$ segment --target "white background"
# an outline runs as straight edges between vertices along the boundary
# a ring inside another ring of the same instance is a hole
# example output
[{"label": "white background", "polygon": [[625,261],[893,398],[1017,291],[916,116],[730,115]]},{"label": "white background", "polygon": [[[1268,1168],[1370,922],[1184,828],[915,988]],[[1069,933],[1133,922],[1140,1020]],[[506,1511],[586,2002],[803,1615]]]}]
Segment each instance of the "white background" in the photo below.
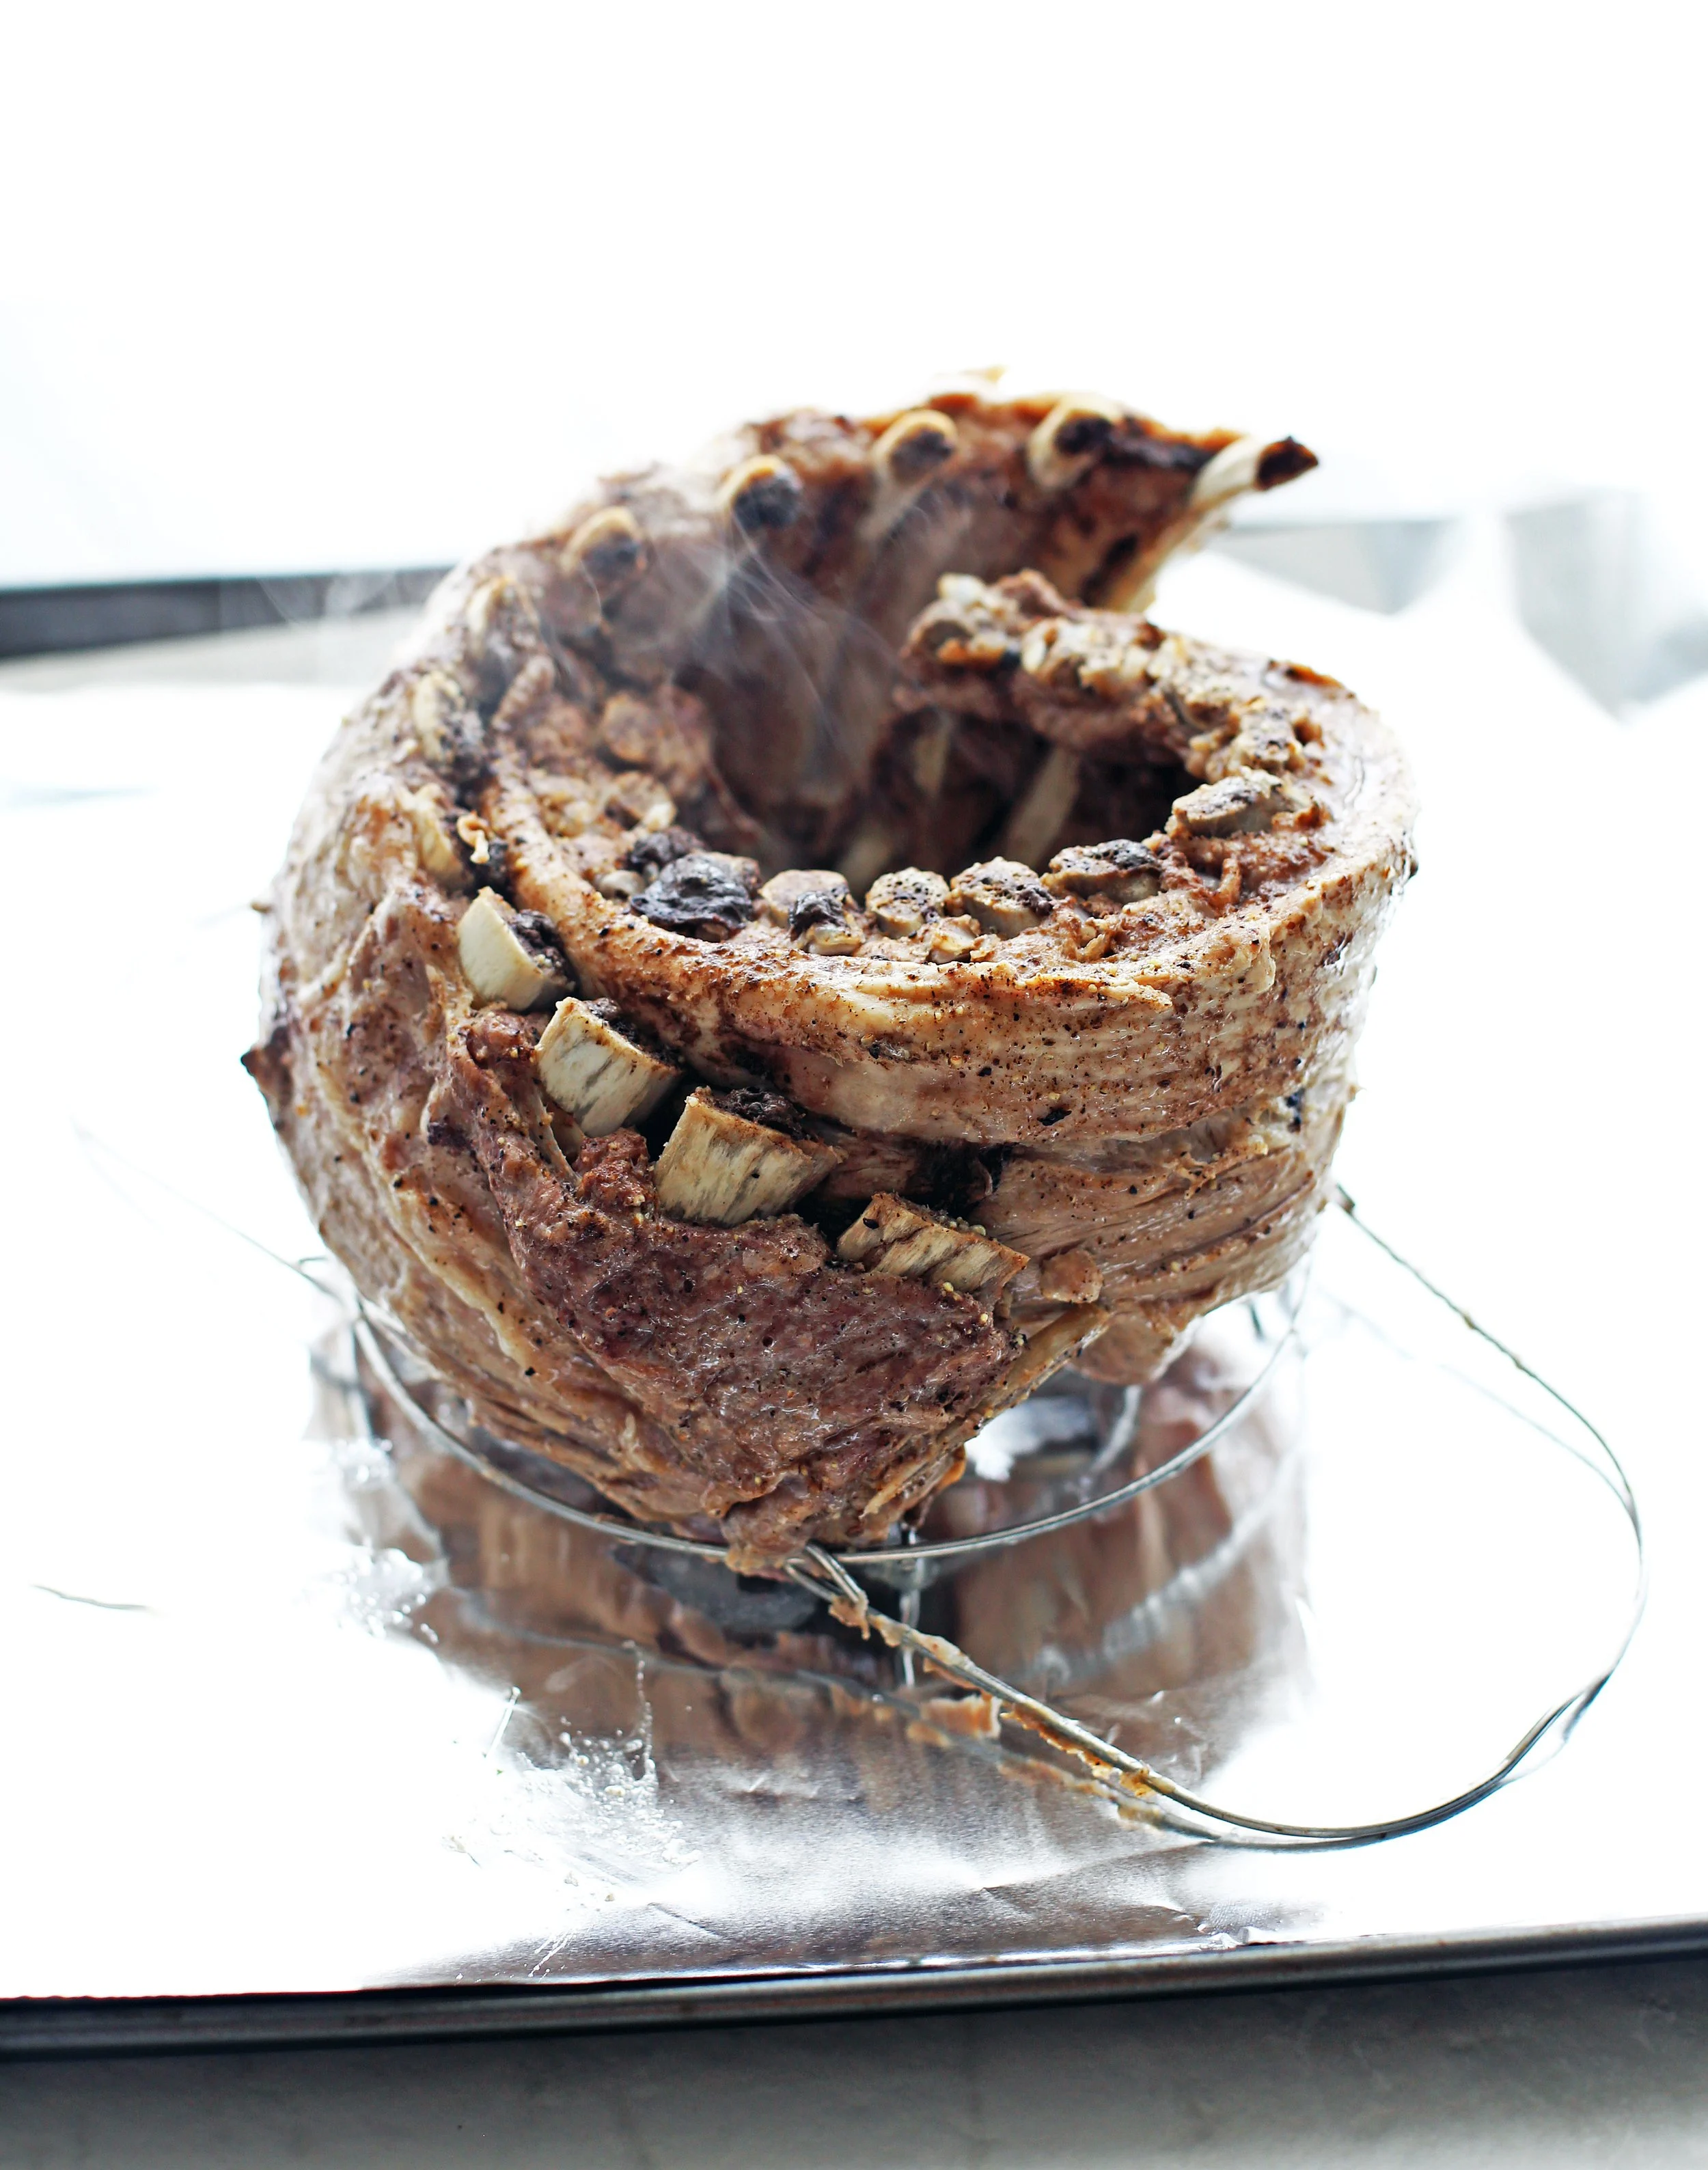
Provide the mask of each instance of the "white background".
[{"label": "white background", "polygon": [[1708,439],[1701,426],[1704,10],[1681,4],[1027,6],[328,6],[64,5],[18,12],[0,56],[7,86],[0,163],[0,584],[438,561],[515,531],[596,468],[688,449],[718,426],[772,404],[904,401],[940,370],[1003,360],[1027,382],[1097,385],[1180,424],[1293,430],[1328,460],[1291,504],[1420,510],[1500,501],[1577,483],[1642,485],[1699,561]]}]

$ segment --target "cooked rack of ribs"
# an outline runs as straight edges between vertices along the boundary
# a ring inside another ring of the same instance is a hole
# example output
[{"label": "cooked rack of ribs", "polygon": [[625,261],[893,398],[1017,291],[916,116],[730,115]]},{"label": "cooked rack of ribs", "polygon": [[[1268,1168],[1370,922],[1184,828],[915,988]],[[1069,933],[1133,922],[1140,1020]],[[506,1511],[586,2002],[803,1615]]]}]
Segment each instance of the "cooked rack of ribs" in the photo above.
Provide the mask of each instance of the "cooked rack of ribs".
[{"label": "cooked rack of ribs", "polygon": [[485,1426],[571,1466],[638,1520],[725,1541],[739,1561],[777,1561],[808,1542],[876,1544],[958,1474],[973,1431],[1064,1363],[1124,1382],[1151,1377],[1204,1311],[1281,1278],[1308,1243],[1345,1105],[1376,938],[1410,867],[1411,788],[1389,734],[1333,680],[1163,633],[1139,613],[1163,559],[1216,521],[1239,490],[1270,487],[1313,463],[1296,444],[1177,433],[1101,399],[1008,399],[975,380],[871,420],[799,412],[745,430],[696,466],[617,477],[548,532],[478,559],[445,583],[407,659],[344,724],[309,790],[274,898],[266,1034],[248,1057],[326,1243]]}]

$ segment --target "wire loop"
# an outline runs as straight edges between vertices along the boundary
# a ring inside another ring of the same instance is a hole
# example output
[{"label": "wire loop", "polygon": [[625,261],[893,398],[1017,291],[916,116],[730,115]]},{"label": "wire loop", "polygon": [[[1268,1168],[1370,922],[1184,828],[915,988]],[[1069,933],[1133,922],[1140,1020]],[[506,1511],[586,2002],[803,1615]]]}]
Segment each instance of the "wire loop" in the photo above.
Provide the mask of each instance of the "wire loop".
[{"label": "wire loop", "polygon": [[[779,1569],[787,1578],[825,1601],[845,1622],[875,1632],[905,1660],[915,1658],[941,1678],[989,1699],[1000,1713],[1077,1760],[1101,1788],[1125,1800],[1145,1799],[1205,1836],[1310,1845],[1351,1845],[1384,1840],[1437,1825],[1483,1800],[1508,1782],[1545,1738],[1567,1735],[1617,1670],[1640,1622],[1647,1601],[1647,1571],[1641,1514],[1629,1478],[1603,1435],[1568,1399],[1364,1222],[1343,1189],[1334,1201],[1359,1232],[1567,1413],[1595,1444],[1601,1463],[1591,1463],[1618,1504],[1631,1530],[1638,1563],[1632,1604],[1618,1645],[1599,1671],[1529,1725],[1492,1772],[1445,1800],[1401,1815],[1348,1826],[1293,1824],[1223,1807],[1182,1786],[1068,1715],[987,1670],[953,1643],[916,1625],[917,1601],[903,1597],[901,1618],[876,1608],[852,1571],[988,1553],[1112,1510],[1188,1468],[1226,1435],[1267,1385],[1281,1355],[1298,1336],[1298,1307],[1258,1372],[1231,1404],[1187,1447],[1136,1480],[1070,1509],[975,1537],[840,1554],[811,1543]],[[574,1506],[528,1483],[439,1423],[408,1389],[385,1351],[369,1308],[358,1298],[353,1329],[364,1356],[386,1388],[430,1440],[517,1499],[627,1545],[640,1544],[728,1563],[724,1547]]]}]

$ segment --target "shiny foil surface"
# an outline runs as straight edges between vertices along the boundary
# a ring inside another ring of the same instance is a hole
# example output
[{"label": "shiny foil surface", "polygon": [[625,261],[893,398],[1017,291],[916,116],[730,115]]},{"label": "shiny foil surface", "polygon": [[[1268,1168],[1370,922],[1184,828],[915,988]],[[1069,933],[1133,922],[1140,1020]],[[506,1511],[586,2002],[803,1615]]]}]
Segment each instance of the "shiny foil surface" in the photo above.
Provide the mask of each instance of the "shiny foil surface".
[{"label": "shiny foil surface", "polygon": [[[1708,1921],[1708,1869],[1696,1840],[1704,1599],[1688,1173],[1663,1197],[1608,1141],[1640,1051],[1598,1038],[1619,938],[1537,940],[1534,886],[1581,863],[1583,792],[1467,724],[1422,749],[1440,847],[1384,969],[1344,1171],[1369,1220],[1572,1392],[1629,1462],[1652,1528],[1655,1600],[1626,1663],[1572,1734],[1491,1799],[1437,1830],[1371,1847],[1314,1849],[1206,1839],[1091,1788],[1061,1757],[832,1622],[800,1592],[606,1542],[505,1495],[427,1440],[361,1366],[344,1312],[290,1263],[326,1272],[238,1055],[251,1036],[260,895],[336,698],[316,685],[152,682],[143,674],[1,686],[8,927],[29,968],[9,1009],[7,1058],[7,1786],[0,1791],[0,1995],[154,1998],[489,1983],[595,1986],[1038,1965],[1077,1957],[1177,1963],[1249,1947],[1292,1957],[1369,1940],[1414,1954],[1460,1936],[1533,1940],[1579,1924]],[[1633,1585],[1631,1533],[1563,1419],[1339,1216],[1328,1215],[1309,1285],[1220,1314],[1147,1399],[1126,1468],[1155,1462],[1222,1404],[1298,1308],[1298,1332],[1243,1422],[1189,1472],[1097,1520],[958,1564],[921,1593],[921,1623],[1221,1804],[1293,1820],[1347,1822],[1423,1805],[1475,1779],[1618,1645]],[[1098,1412],[1058,1393],[938,1504],[931,1535],[985,1529],[1112,1481],[1095,1463]],[[1545,794],[1522,870],[1486,852],[1481,794],[1521,779]],[[1606,793],[1654,749],[1572,710]],[[1405,696],[1429,671],[1387,626],[1365,661]],[[1626,1013],[1668,981],[1661,960],[1624,954]]]}]

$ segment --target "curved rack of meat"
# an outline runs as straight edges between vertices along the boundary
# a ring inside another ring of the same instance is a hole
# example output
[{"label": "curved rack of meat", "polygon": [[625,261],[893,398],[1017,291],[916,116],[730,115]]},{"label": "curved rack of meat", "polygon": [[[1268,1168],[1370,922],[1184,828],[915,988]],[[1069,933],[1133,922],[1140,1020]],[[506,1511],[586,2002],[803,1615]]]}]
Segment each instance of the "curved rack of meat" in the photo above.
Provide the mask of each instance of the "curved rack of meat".
[{"label": "curved rack of meat", "polygon": [[977,381],[874,420],[799,412],[744,430],[693,468],[616,477],[551,532],[482,558],[446,581],[408,658],[346,722],[311,787],[272,905],[272,977],[265,1038],[248,1057],[327,1243],[489,1430],[567,1462],[637,1519],[716,1537],[756,1563],[814,1542],[876,1544],[961,1472],[965,1440],[1063,1363],[1119,1382],[1153,1376],[1199,1314],[1283,1276],[1309,1242],[1345,1105],[1376,939],[1410,868],[1410,783],[1391,737],[1343,687],[1305,667],[1211,649],[1138,616],[1160,564],[1246,489],[1273,486],[1312,463],[1296,444],[1177,433],[1100,399],[1005,399]]}]

